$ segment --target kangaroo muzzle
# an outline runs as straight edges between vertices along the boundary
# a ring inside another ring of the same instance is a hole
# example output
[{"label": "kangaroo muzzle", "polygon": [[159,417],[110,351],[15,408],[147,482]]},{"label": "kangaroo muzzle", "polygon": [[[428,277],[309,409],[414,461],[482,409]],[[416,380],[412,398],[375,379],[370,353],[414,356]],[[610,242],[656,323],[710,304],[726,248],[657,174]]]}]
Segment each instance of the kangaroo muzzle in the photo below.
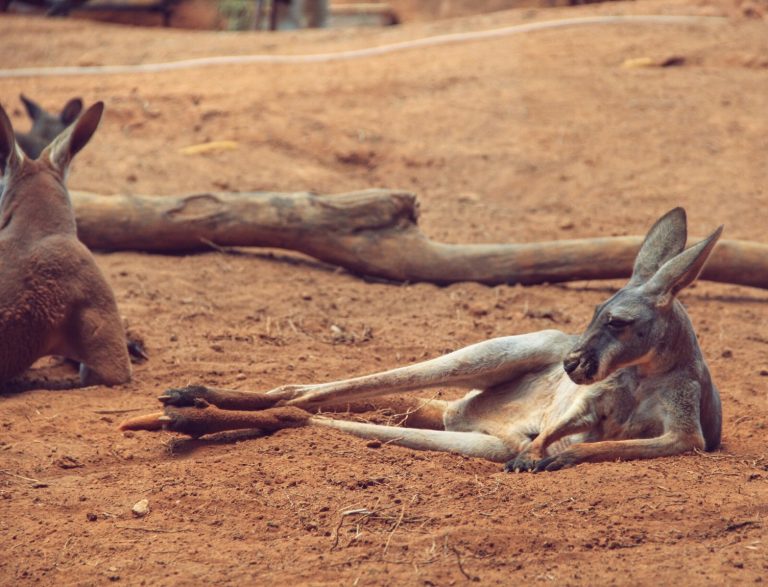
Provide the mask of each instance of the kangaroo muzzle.
[{"label": "kangaroo muzzle", "polygon": [[597,359],[594,355],[580,352],[572,352],[566,356],[563,362],[564,369],[573,382],[579,384],[583,384],[592,382],[598,370],[598,363]]}]

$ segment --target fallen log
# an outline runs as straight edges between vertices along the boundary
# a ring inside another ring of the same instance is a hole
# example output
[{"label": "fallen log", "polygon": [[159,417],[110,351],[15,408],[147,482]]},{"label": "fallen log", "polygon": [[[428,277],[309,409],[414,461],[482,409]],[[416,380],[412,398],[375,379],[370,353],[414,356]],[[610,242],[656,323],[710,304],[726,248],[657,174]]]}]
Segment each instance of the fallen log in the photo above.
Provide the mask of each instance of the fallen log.
[{"label": "fallen log", "polygon": [[[526,284],[629,277],[642,237],[611,237],[518,244],[445,244],[428,239],[418,228],[418,204],[414,194],[391,190],[367,190],[330,196],[307,193],[204,193],[180,196],[106,196],[83,192],[71,192],[81,240],[92,249],[105,251],[130,250],[160,253],[185,253],[210,250],[211,246],[264,247],[294,250],[358,274],[390,280],[444,284],[473,280],[485,284]],[[701,276],[708,280],[768,289],[768,245],[745,241],[721,240]]]}]

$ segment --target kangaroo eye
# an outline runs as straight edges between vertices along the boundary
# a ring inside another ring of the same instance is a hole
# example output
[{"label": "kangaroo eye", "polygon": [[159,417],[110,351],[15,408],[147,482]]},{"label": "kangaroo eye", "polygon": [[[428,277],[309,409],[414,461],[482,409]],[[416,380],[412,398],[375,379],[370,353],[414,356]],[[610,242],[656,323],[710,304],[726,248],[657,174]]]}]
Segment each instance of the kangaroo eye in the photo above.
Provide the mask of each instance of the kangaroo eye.
[{"label": "kangaroo eye", "polygon": [[615,317],[611,317],[608,321],[608,326],[613,329],[619,330],[624,328],[632,324],[634,320],[627,319],[623,319]]}]

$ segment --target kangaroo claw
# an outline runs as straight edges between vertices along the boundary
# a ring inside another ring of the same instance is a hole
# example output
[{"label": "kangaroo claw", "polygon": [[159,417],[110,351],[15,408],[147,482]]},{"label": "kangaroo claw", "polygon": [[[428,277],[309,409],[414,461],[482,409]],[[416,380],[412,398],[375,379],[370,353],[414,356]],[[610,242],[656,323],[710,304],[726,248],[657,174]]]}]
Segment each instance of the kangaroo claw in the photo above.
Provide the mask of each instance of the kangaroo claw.
[{"label": "kangaroo claw", "polygon": [[517,473],[524,472],[533,471],[537,463],[526,454],[522,454],[506,463],[504,467],[504,471]]}]

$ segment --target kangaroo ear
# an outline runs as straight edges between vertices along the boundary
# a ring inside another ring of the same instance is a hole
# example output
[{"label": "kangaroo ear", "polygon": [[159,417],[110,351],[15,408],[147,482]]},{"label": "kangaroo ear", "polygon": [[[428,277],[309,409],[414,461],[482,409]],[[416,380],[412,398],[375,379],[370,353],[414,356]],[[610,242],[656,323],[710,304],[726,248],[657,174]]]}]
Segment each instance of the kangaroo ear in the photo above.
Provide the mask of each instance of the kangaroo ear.
[{"label": "kangaroo ear", "polygon": [[639,285],[648,281],[659,269],[664,263],[684,250],[687,238],[687,223],[685,209],[678,207],[671,210],[657,220],[646,236],[641,246],[635,261],[632,275],[629,284],[634,285]]},{"label": "kangaroo ear", "polygon": [[79,98],[75,98],[68,101],[61,112],[60,117],[61,122],[66,126],[68,126],[76,120],[83,108],[83,101]]},{"label": "kangaroo ear", "polygon": [[11,122],[2,106],[0,106],[0,171],[5,176],[10,175],[14,170],[19,168],[23,161],[23,154],[17,146],[14,133]]},{"label": "kangaroo ear", "polygon": [[64,130],[41,154],[39,159],[49,158],[51,163],[64,175],[68,167],[74,157],[89,141],[98,127],[104,108],[103,102],[97,102],[86,110],[84,114],[77,119],[76,123]]},{"label": "kangaroo ear", "polygon": [[36,103],[22,94],[20,94],[20,98],[24,105],[30,118],[35,122],[45,111]]},{"label": "kangaroo ear", "polygon": [[646,284],[650,294],[658,296],[658,305],[668,305],[681,290],[694,282],[701,272],[723,231],[722,224],[710,236],[689,248],[666,262]]}]

